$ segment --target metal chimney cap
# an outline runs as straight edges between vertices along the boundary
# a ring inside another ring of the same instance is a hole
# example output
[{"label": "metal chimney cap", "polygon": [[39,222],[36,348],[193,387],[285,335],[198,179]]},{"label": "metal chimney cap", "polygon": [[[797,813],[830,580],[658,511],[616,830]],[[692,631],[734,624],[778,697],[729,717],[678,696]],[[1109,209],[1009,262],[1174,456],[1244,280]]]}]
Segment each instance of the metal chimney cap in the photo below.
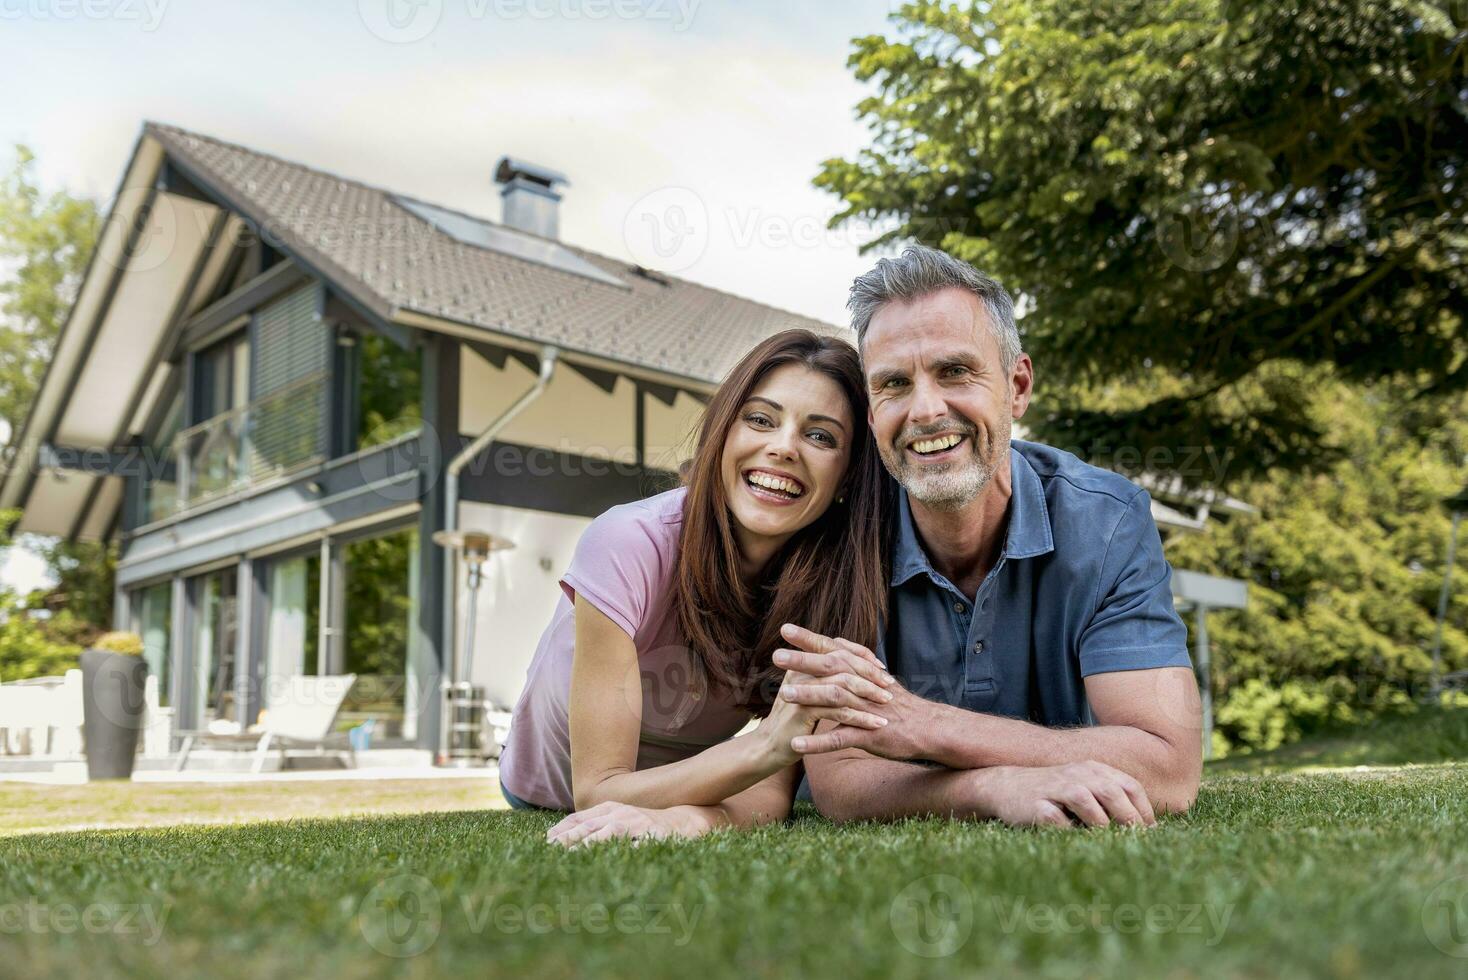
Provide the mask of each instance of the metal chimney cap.
[{"label": "metal chimney cap", "polygon": [[555,170],[511,157],[507,155],[501,158],[495,168],[495,179],[497,183],[509,183],[517,178],[522,178],[530,182],[549,188],[559,185],[570,186],[570,181],[565,175]]}]

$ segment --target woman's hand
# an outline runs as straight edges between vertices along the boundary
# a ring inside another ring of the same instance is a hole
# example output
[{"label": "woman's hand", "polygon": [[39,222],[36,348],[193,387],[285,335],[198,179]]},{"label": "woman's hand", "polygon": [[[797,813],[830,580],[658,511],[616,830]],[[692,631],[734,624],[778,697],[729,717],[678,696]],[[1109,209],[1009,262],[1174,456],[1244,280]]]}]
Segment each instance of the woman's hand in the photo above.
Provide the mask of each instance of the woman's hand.
[{"label": "woman's hand", "polygon": [[[781,691],[768,716],[761,720],[757,730],[766,743],[766,750],[785,764],[792,763],[802,755],[792,749],[793,738],[811,735],[820,719],[829,719],[848,726],[873,730],[886,726],[887,719],[869,709],[891,702],[893,695],[886,689],[896,683],[869,651],[859,647],[854,649],[838,648],[822,655],[824,671],[818,676],[787,669]],[[796,704],[787,698],[792,684],[801,684],[804,690],[818,698],[819,704]],[[775,652],[776,662],[795,651],[781,650]]]},{"label": "woman's hand", "polygon": [[676,807],[665,809],[645,808],[608,800],[586,810],[569,814],[547,832],[546,841],[569,848],[619,837],[632,839],[699,836],[711,829],[711,823],[699,815],[695,807]]}]

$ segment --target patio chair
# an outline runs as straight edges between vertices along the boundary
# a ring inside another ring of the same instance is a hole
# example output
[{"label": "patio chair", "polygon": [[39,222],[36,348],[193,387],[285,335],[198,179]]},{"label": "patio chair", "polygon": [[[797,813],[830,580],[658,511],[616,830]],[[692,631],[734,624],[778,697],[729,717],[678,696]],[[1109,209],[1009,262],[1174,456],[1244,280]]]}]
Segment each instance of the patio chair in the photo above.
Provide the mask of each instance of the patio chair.
[{"label": "patio chair", "polygon": [[264,711],[260,722],[243,732],[232,734],[221,734],[203,730],[180,730],[183,742],[174,771],[183,771],[193,749],[200,745],[243,751],[254,751],[251,773],[259,774],[271,749],[279,750],[281,769],[285,768],[287,750],[294,748],[316,749],[320,755],[329,751],[340,755],[349,767],[356,768],[355,753],[345,733],[334,733],[333,728],[342,705],[356,680],[355,674],[320,676],[297,676],[289,679],[287,690]]}]

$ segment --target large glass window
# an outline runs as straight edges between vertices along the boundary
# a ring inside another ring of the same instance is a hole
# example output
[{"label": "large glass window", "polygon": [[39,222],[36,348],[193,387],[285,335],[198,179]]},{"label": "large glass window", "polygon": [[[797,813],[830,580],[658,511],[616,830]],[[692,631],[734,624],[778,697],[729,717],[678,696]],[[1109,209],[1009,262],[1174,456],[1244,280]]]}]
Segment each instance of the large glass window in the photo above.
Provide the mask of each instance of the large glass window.
[{"label": "large glass window", "polygon": [[316,675],[323,672],[318,653],[320,629],[320,554],[309,554],[272,561],[267,568],[265,577],[266,609],[264,628],[264,667],[261,706],[268,711],[278,699],[286,695],[291,677]]},{"label": "large glass window", "polygon": [[145,458],[147,466],[142,502],[141,523],[150,523],[172,515],[177,509],[177,461],[174,450],[175,439],[183,427],[185,411],[183,392],[179,390],[174,396],[157,432],[148,444],[148,452]]},{"label": "large glass window", "polygon": [[235,696],[235,665],[237,626],[237,572],[233,567],[195,577],[190,581],[191,601],[193,608],[191,645],[193,658],[191,705],[197,727],[204,727],[216,719],[236,719]]},{"label": "large glass window", "polygon": [[187,479],[187,498],[190,503],[227,492],[243,477],[245,469],[241,443],[245,422],[241,412],[249,400],[249,352],[246,334],[241,332],[195,355],[194,366],[192,420],[194,424],[185,434],[182,447]]},{"label": "large glass window", "polygon": [[172,677],[172,651],[171,642],[172,620],[172,584],[167,581],[142,589],[138,595],[137,616],[137,629],[143,641],[143,656],[149,667],[150,674],[157,679],[160,706],[167,706],[170,701],[170,688]]},{"label": "large glass window", "polygon": [[389,442],[421,427],[421,365],[419,351],[405,350],[378,334],[364,334],[359,341],[359,410],[357,444],[361,450]]},{"label": "large glass window", "polygon": [[414,665],[412,615],[417,603],[417,530],[407,529],[383,536],[347,542],[342,547],[345,619],[342,630],[344,671],[359,676],[343,710],[343,721],[356,725],[369,718],[377,720],[374,739],[413,739],[416,735],[417,709],[420,699],[410,680]]}]

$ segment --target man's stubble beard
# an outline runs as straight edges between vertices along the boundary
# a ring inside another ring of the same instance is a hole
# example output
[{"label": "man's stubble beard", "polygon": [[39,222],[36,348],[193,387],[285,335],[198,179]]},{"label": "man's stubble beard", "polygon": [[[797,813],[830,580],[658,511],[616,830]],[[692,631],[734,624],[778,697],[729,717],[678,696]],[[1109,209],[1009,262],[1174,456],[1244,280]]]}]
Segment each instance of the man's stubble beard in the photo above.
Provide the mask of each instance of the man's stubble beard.
[{"label": "man's stubble beard", "polygon": [[968,434],[974,452],[968,458],[949,464],[939,472],[924,474],[907,460],[904,451],[896,448],[881,451],[883,462],[891,475],[902,485],[911,498],[935,510],[946,511],[960,510],[979,496],[989,484],[1002,464],[1002,454],[1008,452],[1012,431],[1012,421],[1006,413],[991,444],[981,447],[987,451],[986,456],[979,456],[979,436],[982,430],[973,425]]}]

